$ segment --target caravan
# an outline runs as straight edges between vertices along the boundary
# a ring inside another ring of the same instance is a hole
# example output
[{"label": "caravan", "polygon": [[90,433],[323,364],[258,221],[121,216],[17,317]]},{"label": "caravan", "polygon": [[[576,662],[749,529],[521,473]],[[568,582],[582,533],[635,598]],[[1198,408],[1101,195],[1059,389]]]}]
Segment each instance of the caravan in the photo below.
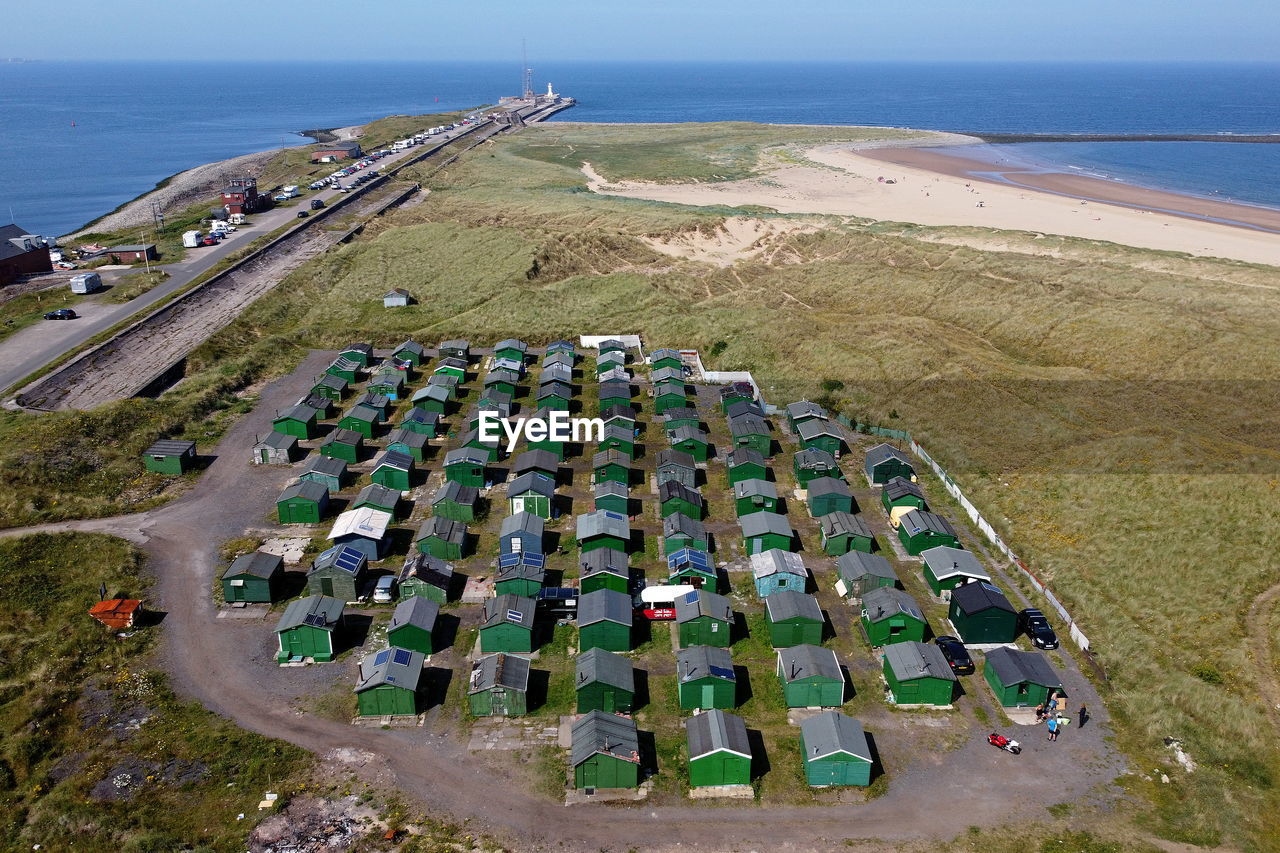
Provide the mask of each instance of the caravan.
[{"label": "caravan", "polygon": [[93,293],[99,290],[103,287],[101,277],[96,272],[87,272],[70,277],[70,289],[72,293],[79,294],[86,294]]}]

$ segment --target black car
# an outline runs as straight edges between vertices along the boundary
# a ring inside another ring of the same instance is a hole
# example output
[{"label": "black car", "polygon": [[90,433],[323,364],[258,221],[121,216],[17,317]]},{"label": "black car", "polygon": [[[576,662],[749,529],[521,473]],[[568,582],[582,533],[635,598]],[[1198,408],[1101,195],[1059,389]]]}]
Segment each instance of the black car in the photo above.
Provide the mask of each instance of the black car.
[{"label": "black car", "polygon": [[325,205],[324,201],[320,199],[313,199],[310,203],[310,209],[315,210],[323,209]]},{"label": "black car", "polygon": [[45,313],[43,316],[45,320],[69,320],[76,319],[78,315],[71,309],[64,308]]},{"label": "black car", "polygon": [[1018,624],[1019,630],[1025,633],[1036,648],[1048,650],[1059,648],[1059,641],[1054,631],[1040,609],[1028,608],[1018,612]]},{"label": "black car", "polygon": [[300,219],[307,218],[309,214],[306,210],[302,210],[297,212],[296,216]]},{"label": "black car", "polygon": [[975,668],[971,656],[964,645],[958,638],[950,636],[940,636],[933,639],[955,675],[965,675],[974,674]]}]

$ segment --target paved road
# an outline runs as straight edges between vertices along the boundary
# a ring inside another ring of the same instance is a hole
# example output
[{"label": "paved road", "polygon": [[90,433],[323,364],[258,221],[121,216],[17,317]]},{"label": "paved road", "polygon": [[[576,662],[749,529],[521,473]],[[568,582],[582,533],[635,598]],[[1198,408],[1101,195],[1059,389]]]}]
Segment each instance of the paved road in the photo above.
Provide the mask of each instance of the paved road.
[{"label": "paved road", "polygon": [[[250,224],[243,226],[217,246],[189,249],[185,259],[174,263],[153,265],[153,269],[165,270],[171,276],[158,286],[126,303],[114,304],[106,301],[105,294],[84,298],[74,307],[80,317],[74,321],[42,322],[28,327],[0,342],[0,390],[8,388],[70,351],[136,313],[161,303],[230,254],[237,252],[257,238],[295,221],[298,210],[307,208],[312,199],[319,198],[327,204],[344,195],[331,187],[311,194],[300,202],[285,203],[266,212],[252,215]],[[373,167],[383,173],[403,161],[423,154],[425,147],[421,145],[385,157]],[[457,138],[483,125],[470,125],[432,138],[431,146]],[[108,282],[116,275],[103,276]]]},{"label": "paved road", "polygon": [[[665,849],[680,841],[682,849],[829,849],[847,838],[900,840],[953,838],[972,826],[994,827],[1020,819],[1040,820],[1051,803],[1084,800],[1105,804],[1119,796],[1107,784],[1124,769],[1124,761],[1105,740],[1110,731],[1107,712],[1090,685],[1072,664],[1062,673],[1071,701],[1086,702],[1094,712],[1089,727],[1072,729],[1058,744],[1046,744],[1039,728],[1018,730],[1026,749],[1020,757],[1010,756],[976,740],[952,751],[925,754],[905,767],[889,767],[889,792],[867,804],[827,806],[742,806],[732,810],[691,806],[577,806],[572,810],[525,792],[447,732],[431,728],[387,730],[357,728],[295,710],[295,699],[329,689],[346,676],[329,665],[282,669],[274,665],[272,624],[254,620],[219,620],[209,594],[220,542],[262,526],[274,498],[296,469],[249,465],[247,457],[254,435],[269,431],[271,413],[298,398],[333,354],[315,353],[290,375],[265,386],[255,411],[238,422],[214,450],[215,459],[192,490],[172,504],[133,516],[49,525],[28,530],[93,530],[123,536],[143,547],[156,580],[152,604],[165,612],[161,654],[175,689],[245,728],[302,746],[334,762],[352,754],[370,759],[352,770],[376,779],[390,777],[398,789],[431,811],[472,818],[472,828],[493,832],[517,849]],[[883,736],[929,738],[931,729],[912,727]]]}]

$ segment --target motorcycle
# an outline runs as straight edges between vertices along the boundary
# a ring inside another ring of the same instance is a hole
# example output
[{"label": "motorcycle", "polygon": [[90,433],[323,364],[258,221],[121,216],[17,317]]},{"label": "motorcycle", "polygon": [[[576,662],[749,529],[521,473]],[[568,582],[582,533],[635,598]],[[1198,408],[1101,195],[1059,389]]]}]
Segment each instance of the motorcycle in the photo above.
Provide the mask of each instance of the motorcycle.
[{"label": "motorcycle", "polygon": [[991,733],[987,739],[989,744],[1012,754],[1017,755],[1021,753],[1021,746],[1017,741],[996,733]]}]

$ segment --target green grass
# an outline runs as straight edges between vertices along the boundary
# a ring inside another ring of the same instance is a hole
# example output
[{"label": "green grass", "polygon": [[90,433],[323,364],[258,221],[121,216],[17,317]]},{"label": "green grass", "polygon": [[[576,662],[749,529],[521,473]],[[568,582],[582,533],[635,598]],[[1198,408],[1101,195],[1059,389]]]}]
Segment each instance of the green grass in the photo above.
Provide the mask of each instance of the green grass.
[{"label": "green grass", "polygon": [[161,270],[154,270],[149,274],[144,269],[139,271],[126,274],[115,280],[105,296],[105,301],[116,304],[128,302],[142,295],[169,278],[168,272]]},{"label": "green grass", "polygon": [[[144,627],[121,639],[85,614],[103,584],[110,596],[146,596],[139,554],[121,540],[97,534],[60,534],[0,540],[0,618],[5,626],[0,696],[0,845],[6,849],[67,848],[89,851],[238,848],[252,823],[233,819],[238,812],[254,815],[263,790],[276,790],[286,797],[310,762],[302,750],[239,730],[195,704],[179,701],[166,687],[162,675],[149,670],[146,656],[157,629]],[[138,767],[131,799],[101,803],[91,796],[95,785]],[[113,729],[131,719],[146,718],[134,731]],[[85,722],[90,712],[106,716],[103,723]]]}]

